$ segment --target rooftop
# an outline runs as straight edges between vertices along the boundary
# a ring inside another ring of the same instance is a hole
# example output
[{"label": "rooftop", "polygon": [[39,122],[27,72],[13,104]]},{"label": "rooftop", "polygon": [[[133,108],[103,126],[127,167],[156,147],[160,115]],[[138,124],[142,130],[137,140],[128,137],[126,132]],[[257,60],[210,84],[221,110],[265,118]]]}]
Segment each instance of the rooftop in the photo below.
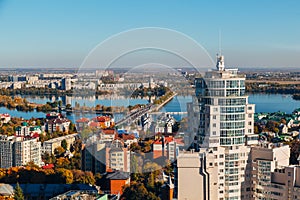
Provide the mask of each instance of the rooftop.
[{"label": "rooftop", "polygon": [[106,178],[112,180],[126,180],[130,178],[130,173],[128,172],[118,171],[114,171],[116,172],[113,172],[109,174],[108,174]]}]

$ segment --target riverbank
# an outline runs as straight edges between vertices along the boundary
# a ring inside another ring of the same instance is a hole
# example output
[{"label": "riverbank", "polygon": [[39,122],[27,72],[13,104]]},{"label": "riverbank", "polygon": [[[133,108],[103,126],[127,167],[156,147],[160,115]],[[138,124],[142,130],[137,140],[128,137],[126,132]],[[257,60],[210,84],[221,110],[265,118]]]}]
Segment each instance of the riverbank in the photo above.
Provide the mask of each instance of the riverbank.
[{"label": "riverbank", "polygon": [[285,81],[267,80],[246,80],[246,92],[251,93],[255,93],[255,94],[259,93],[274,94],[292,94],[290,95],[300,94],[300,81]]},{"label": "riverbank", "polygon": [[12,97],[4,95],[0,95],[0,107],[4,107],[8,109],[15,110],[23,112],[43,112],[45,113],[55,111],[55,112],[59,112],[66,111],[66,113],[98,113],[96,114],[105,113],[110,113],[115,112],[120,113],[129,111],[129,110],[128,106],[127,108],[123,106],[111,106],[97,105],[92,107],[83,105],[82,107],[79,103],[75,103],[75,107],[72,107],[70,103],[65,106],[63,105],[61,100],[58,101],[48,102],[41,104],[30,102],[25,98],[20,97],[18,96]]}]

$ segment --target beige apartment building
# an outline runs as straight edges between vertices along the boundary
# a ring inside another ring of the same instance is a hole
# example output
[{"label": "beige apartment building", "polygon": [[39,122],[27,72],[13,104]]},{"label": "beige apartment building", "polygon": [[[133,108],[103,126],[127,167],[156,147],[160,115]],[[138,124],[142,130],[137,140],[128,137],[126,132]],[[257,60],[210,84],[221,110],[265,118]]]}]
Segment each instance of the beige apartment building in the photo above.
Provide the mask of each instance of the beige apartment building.
[{"label": "beige apartment building", "polygon": [[50,154],[54,154],[54,151],[56,148],[61,146],[61,142],[64,140],[66,140],[67,144],[67,149],[70,149],[70,147],[74,142],[75,141],[78,134],[71,134],[67,135],[55,138],[48,140],[43,143],[43,153],[48,152]]},{"label": "beige apartment building", "polygon": [[[289,200],[300,199],[300,165],[289,165],[290,150],[288,145],[266,143],[262,143],[252,146],[249,155],[249,160],[246,161],[246,168],[240,170],[245,172],[238,175],[239,179],[236,184],[237,188],[241,191],[241,197],[238,199],[257,200]],[[226,190],[224,182],[226,182],[226,173],[222,173],[225,168],[223,162],[226,166],[226,159],[221,158],[217,159],[214,155],[213,151],[205,152],[198,152],[189,151],[181,153],[177,161],[177,175],[176,179],[178,188],[178,199],[194,200],[217,199],[224,199],[229,198],[223,194]],[[233,191],[227,191],[234,194],[236,192],[233,188]]]},{"label": "beige apartment building", "polygon": [[248,194],[251,193],[251,198],[247,199],[264,199],[281,200],[286,199],[290,200],[295,199],[300,199],[300,165],[289,165],[290,150],[288,145],[276,144],[268,143],[270,144],[262,144],[251,148],[251,161],[252,161],[249,165],[248,174],[250,181],[247,188]]}]

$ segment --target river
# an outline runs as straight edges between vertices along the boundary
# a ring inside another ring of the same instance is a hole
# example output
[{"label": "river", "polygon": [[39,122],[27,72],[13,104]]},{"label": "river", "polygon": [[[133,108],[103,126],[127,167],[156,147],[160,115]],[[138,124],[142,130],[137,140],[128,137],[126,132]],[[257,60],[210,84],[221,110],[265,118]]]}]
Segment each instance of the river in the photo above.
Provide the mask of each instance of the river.
[{"label": "river", "polygon": [[[291,95],[271,94],[249,94],[249,102],[256,105],[255,112],[273,112],[282,111],[287,113],[291,113],[295,109],[300,107],[300,101],[293,100]],[[124,98],[118,99],[100,99],[95,97],[85,98],[71,98],[67,99],[66,97],[53,98],[41,97],[35,97],[25,96],[29,102],[41,103],[45,103],[48,101],[63,100],[64,104],[69,103],[73,105],[77,102],[81,104],[81,105],[92,106],[99,104],[107,106],[125,106],[139,104],[143,104],[147,103],[147,99],[128,99]],[[176,96],[167,104],[163,107],[161,111],[172,112],[177,112],[179,111],[186,112],[186,103],[192,101],[192,96]],[[1,107],[0,109],[0,113],[8,113],[14,117],[22,117],[28,119],[32,117],[39,118],[45,117],[45,113],[39,112],[22,112]],[[73,114],[67,116],[70,120],[74,121],[83,116],[79,114],[77,115]],[[187,115],[175,115],[174,117],[178,120]],[[90,118],[96,116],[93,114],[85,114],[84,117]],[[116,121],[123,116],[119,114],[115,114]]]}]

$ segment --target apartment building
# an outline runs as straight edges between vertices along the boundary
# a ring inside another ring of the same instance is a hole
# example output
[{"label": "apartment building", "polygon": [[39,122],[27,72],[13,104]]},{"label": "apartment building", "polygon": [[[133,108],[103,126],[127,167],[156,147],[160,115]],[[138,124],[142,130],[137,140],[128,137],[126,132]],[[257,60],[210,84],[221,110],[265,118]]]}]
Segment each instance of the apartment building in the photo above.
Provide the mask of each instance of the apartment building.
[{"label": "apartment building", "polygon": [[[195,83],[196,87],[195,96],[193,101],[194,105],[189,105],[189,116],[191,116],[191,131],[197,131],[191,134],[187,141],[194,142],[191,146],[195,146],[196,154],[185,159],[186,154],[179,155],[177,168],[178,176],[178,181],[176,186],[178,187],[178,199],[208,199],[231,200],[242,199],[242,192],[245,188],[245,178],[246,166],[249,155],[251,149],[251,145],[255,145],[258,141],[258,136],[254,134],[253,130],[255,105],[248,103],[248,97],[245,93],[245,76],[238,74],[238,69],[225,69],[224,60],[224,56],[217,56],[217,62],[216,69],[206,72],[203,78],[196,79]],[[181,177],[185,174],[192,179],[193,172],[189,173],[192,169],[198,172],[198,184],[185,184],[185,178]],[[198,191],[202,187],[202,191],[198,198],[195,197],[186,192],[193,188]],[[195,163],[189,163],[190,160],[195,160]]]},{"label": "apartment building", "polygon": [[64,118],[54,118],[56,119],[51,119],[46,121],[45,126],[45,131],[49,133],[52,133],[58,131],[64,132],[68,133],[69,132],[69,128],[70,122],[68,119]]},{"label": "apartment building", "polygon": [[50,154],[53,154],[55,149],[56,148],[61,146],[61,142],[64,140],[66,140],[67,144],[67,149],[70,149],[70,147],[74,142],[75,141],[78,134],[70,134],[68,135],[67,135],[55,138],[48,140],[43,143],[43,151],[44,153],[47,152]]},{"label": "apartment building", "polygon": [[21,166],[25,165],[29,162],[33,161],[36,165],[40,166],[42,162],[41,157],[41,144],[36,138],[22,137],[18,137],[12,136],[8,137],[6,136],[2,136],[0,140],[0,167],[3,168],[9,168],[15,166]]},{"label": "apartment building", "polygon": [[91,171],[94,173],[103,173],[115,170],[126,172],[130,172],[130,152],[128,148],[124,147],[123,143],[117,140],[112,142],[105,141],[99,140],[101,141],[94,142],[86,145],[82,151],[82,170],[87,171]]},{"label": "apartment building", "polygon": [[290,149],[288,145],[277,144],[267,143],[263,143],[251,148],[251,161],[249,164],[246,176],[248,181],[246,181],[248,186],[245,192],[245,199],[254,199],[252,200],[267,199],[277,200],[286,199],[300,199],[300,165],[289,165]]},{"label": "apartment building", "polygon": [[9,137],[5,136],[1,136],[0,143],[0,168],[9,168],[13,166],[14,162],[14,152],[13,154],[14,148],[14,137],[12,136]]},{"label": "apartment building", "polygon": [[14,154],[15,166],[21,166],[25,165],[29,162],[33,161],[35,164],[40,165],[42,161],[41,158],[41,142],[40,142],[35,138],[19,138],[15,141],[14,146]]}]

